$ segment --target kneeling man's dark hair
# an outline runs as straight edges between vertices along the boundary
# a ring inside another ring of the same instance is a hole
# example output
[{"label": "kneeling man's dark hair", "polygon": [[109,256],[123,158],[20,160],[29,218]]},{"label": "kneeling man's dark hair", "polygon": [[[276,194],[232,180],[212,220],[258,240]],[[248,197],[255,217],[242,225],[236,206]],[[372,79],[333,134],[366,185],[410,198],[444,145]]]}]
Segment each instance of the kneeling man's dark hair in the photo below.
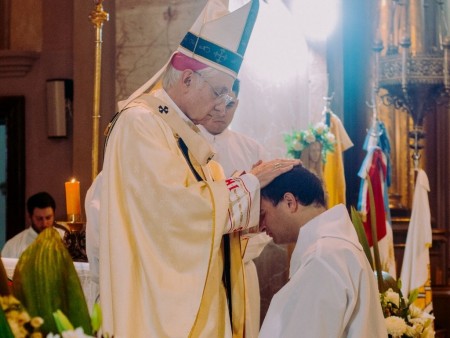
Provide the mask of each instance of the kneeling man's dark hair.
[{"label": "kneeling man's dark hair", "polygon": [[307,206],[312,204],[316,204],[325,207],[325,199],[323,187],[321,180],[314,174],[305,168],[297,164],[292,170],[281,175],[274,179],[271,183],[261,190],[261,194],[262,198],[269,199],[275,206],[282,200],[285,193],[288,192],[292,193],[301,205]]}]

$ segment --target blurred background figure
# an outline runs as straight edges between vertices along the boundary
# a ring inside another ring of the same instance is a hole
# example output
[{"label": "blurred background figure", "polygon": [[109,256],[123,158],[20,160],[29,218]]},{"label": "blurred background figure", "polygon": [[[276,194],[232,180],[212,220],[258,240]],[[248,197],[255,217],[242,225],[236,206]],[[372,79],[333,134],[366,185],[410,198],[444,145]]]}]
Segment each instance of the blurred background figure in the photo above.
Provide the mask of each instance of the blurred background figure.
[{"label": "blurred background figure", "polygon": [[31,225],[21,232],[6,242],[1,252],[2,257],[13,258],[19,258],[22,253],[36,238],[40,232],[47,228],[52,226],[55,222],[55,214],[56,206],[54,198],[48,192],[38,192],[27,199],[27,212]]},{"label": "blurred background figure", "polygon": [[309,170],[317,176],[323,181],[323,173],[322,150],[322,146],[320,142],[316,141],[311,143],[308,147],[303,150],[300,158],[302,161],[303,166]]}]

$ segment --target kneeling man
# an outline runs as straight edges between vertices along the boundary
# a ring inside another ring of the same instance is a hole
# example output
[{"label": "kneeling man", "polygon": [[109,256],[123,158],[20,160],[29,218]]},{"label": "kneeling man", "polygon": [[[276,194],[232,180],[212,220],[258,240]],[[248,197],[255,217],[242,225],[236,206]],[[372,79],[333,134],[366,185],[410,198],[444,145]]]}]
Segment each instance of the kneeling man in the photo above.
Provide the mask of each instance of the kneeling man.
[{"label": "kneeling man", "polygon": [[359,242],[358,237],[345,206],[341,204],[327,210],[325,206],[324,192],[320,180],[313,174],[301,166],[295,166],[292,170],[281,175],[261,190],[261,200],[260,229],[270,235],[277,244],[296,243],[290,262],[290,280],[272,299],[268,312],[261,327],[260,338],[319,337],[352,337],[356,338],[387,337],[387,332],[381,308],[375,276]]}]

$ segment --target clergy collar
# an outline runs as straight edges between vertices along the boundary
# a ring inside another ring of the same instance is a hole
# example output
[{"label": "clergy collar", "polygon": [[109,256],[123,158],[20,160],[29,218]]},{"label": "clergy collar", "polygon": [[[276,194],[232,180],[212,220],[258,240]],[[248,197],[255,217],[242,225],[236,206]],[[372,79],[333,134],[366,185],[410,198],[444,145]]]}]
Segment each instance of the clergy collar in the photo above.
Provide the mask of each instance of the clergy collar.
[{"label": "clergy collar", "polygon": [[185,113],[181,111],[181,110],[168,94],[163,88],[159,88],[152,92],[153,95],[157,98],[165,102],[169,103],[169,104],[176,112],[180,117],[192,127],[192,125],[196,126],[195,125],[188,117]]},{"label": "clergy collar", "polygon": [[231,131],[227,128],[221,133],[215,135],[209,132],[204,126],[199,124],[198,127],[202,133],[206,138],[208,140],[211,142],[213,142],[217,140],[220,140],[226,137],[230,132]]}]

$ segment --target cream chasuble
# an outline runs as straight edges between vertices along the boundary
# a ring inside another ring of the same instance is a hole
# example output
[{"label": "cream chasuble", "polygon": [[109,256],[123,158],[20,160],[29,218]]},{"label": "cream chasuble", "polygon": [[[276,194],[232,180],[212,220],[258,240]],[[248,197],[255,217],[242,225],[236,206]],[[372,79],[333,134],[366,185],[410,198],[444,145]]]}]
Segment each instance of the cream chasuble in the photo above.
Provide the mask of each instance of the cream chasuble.
[{"label": "cream chasuble", "polygon": [[[225,289],[222,280],[223,265],[222,244],[223,234],[237,229],[255,226],[259,220],[259,182],[255,176],[247,174],[239,178],[216,181],[211,180],[215,173],[213,161],[207,163],[210,155],[202,143],[207,141],[197,137],[196,132],[189,127],[182,130],[173,130],[163,115],[172,115],[186,127],[187,123],[182,121],[179,111],[163,90],[158,90],[151,95],[158,97],[157,101],[133,103],[124,110],[111,132],[106,150],[102,176],[99,222],[100,250],[100,301],[104,317],[103,332],[113,334],[116,338],[141,337],[242,337],[244,332],[243,324],[245,319],[242,259],[238,232],[230,234],[233,325],[231,330]],[[196,170],[206,181],[197,181],[177,143],[177,135],[182,137],[189,149],[191,162]]]}]

